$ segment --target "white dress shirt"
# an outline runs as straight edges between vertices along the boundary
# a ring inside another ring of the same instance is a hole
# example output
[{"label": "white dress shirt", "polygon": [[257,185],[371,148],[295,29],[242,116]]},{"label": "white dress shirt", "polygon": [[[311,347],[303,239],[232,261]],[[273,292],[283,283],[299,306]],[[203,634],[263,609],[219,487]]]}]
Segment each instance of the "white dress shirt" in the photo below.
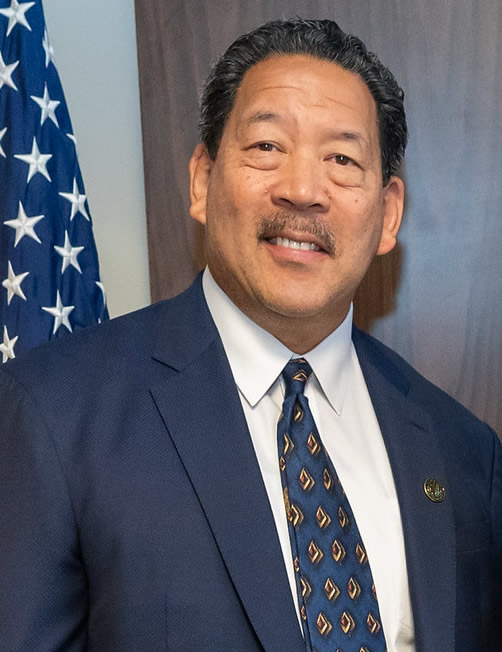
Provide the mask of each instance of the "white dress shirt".
[{"label": "white dress shirt", "polygon": [[[370,561],[388,652],[415,652],[414,632],[400,512],[392,473],[381,433],[351,338],[352,307],[344,322],[314,349],[301,357],[306,358],[314,371],[304,390],[320,435],[350,502]],[[273,336],[253,322],[239,310],[219,287],[206,268],[203,278],[203,290],[212,316],[220,335],[235,380],[272,511],[299,620],[298,599],[278,461],[277,424],[284,397],[284,384],[280,373],[291,357],[298,357]]]}]

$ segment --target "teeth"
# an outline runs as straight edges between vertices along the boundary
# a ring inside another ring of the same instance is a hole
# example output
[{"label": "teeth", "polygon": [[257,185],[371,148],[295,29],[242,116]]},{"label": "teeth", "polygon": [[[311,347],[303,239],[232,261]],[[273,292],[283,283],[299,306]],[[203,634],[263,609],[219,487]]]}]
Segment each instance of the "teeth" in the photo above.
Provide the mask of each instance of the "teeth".
[{"label": "teeth", "polygon": [[270,242],[276,245],[289,248],[309,251],[320,251],[320,249],[315,243],[303,242],[296,241],[281,237],[271,238]]}]

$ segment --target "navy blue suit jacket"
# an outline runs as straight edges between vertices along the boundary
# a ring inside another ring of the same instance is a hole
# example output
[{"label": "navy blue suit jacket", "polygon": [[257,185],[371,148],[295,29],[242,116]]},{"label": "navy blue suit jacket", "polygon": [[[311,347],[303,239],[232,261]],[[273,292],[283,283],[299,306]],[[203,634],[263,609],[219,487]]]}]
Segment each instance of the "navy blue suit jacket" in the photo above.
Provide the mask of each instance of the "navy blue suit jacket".
[{"label": "navy blue suit jacket", "polygon": [[[203,297],[200,279],[183,295],[46,346],[4,366],[0,372],[0,649],[9,652],[81,651],[104,652],[208,651],[221,652],[304,652],[274,522],[229,365]],[[502,455],[495,433],[410,368],[401,358],[373,339],[355,329],[354,342],[386,444],[401,508],[418,652],[477,652],[502,649],[500,617],[502,540]],[[445,484],[445,501],[433,504],[424,493],[423,483],[430,476]]]}]

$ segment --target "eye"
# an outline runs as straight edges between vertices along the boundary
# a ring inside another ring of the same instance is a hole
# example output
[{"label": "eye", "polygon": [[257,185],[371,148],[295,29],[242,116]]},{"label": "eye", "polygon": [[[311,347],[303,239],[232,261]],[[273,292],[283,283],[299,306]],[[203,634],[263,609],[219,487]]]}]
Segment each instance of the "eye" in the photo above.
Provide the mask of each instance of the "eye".
[{"label": "eye", "polygon": [[331,163],[328,167],[328,173],[332,181],[340,186],[351,187],[356,187],[360,185],[364,179],[364,167],[356,160],[344,154],[337,154],[333,153],[326,159]]},{"label": "eye", "polygon": [[271,143],[267,142],[261,142],[263,143],[257,143],[256,145],[252,146],[260,151],[267,152],[277,151],[276,150],[276,146]]},{"label": "eye", "polygon": [[354,164],[354,160],[342,154],[338,154],[334,156],[334,161],[335,159],[336,163],[342,166],[346,166],[350,164]]}]

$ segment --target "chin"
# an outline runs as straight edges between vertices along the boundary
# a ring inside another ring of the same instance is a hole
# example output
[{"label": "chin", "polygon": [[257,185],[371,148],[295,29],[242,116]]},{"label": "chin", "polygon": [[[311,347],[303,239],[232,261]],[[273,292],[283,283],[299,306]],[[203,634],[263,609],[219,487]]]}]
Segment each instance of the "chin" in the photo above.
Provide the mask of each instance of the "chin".
[{"label": "chin", "polygon": [[316,302],[312,302],[312,297],[308,300],[302,301],[300,296],[296,295],[291,301],[286,300],[283,296],[265,301],[262,304],[270,311],[287,318],[305,318],[314,317],[323,311],[323,305]]}]

